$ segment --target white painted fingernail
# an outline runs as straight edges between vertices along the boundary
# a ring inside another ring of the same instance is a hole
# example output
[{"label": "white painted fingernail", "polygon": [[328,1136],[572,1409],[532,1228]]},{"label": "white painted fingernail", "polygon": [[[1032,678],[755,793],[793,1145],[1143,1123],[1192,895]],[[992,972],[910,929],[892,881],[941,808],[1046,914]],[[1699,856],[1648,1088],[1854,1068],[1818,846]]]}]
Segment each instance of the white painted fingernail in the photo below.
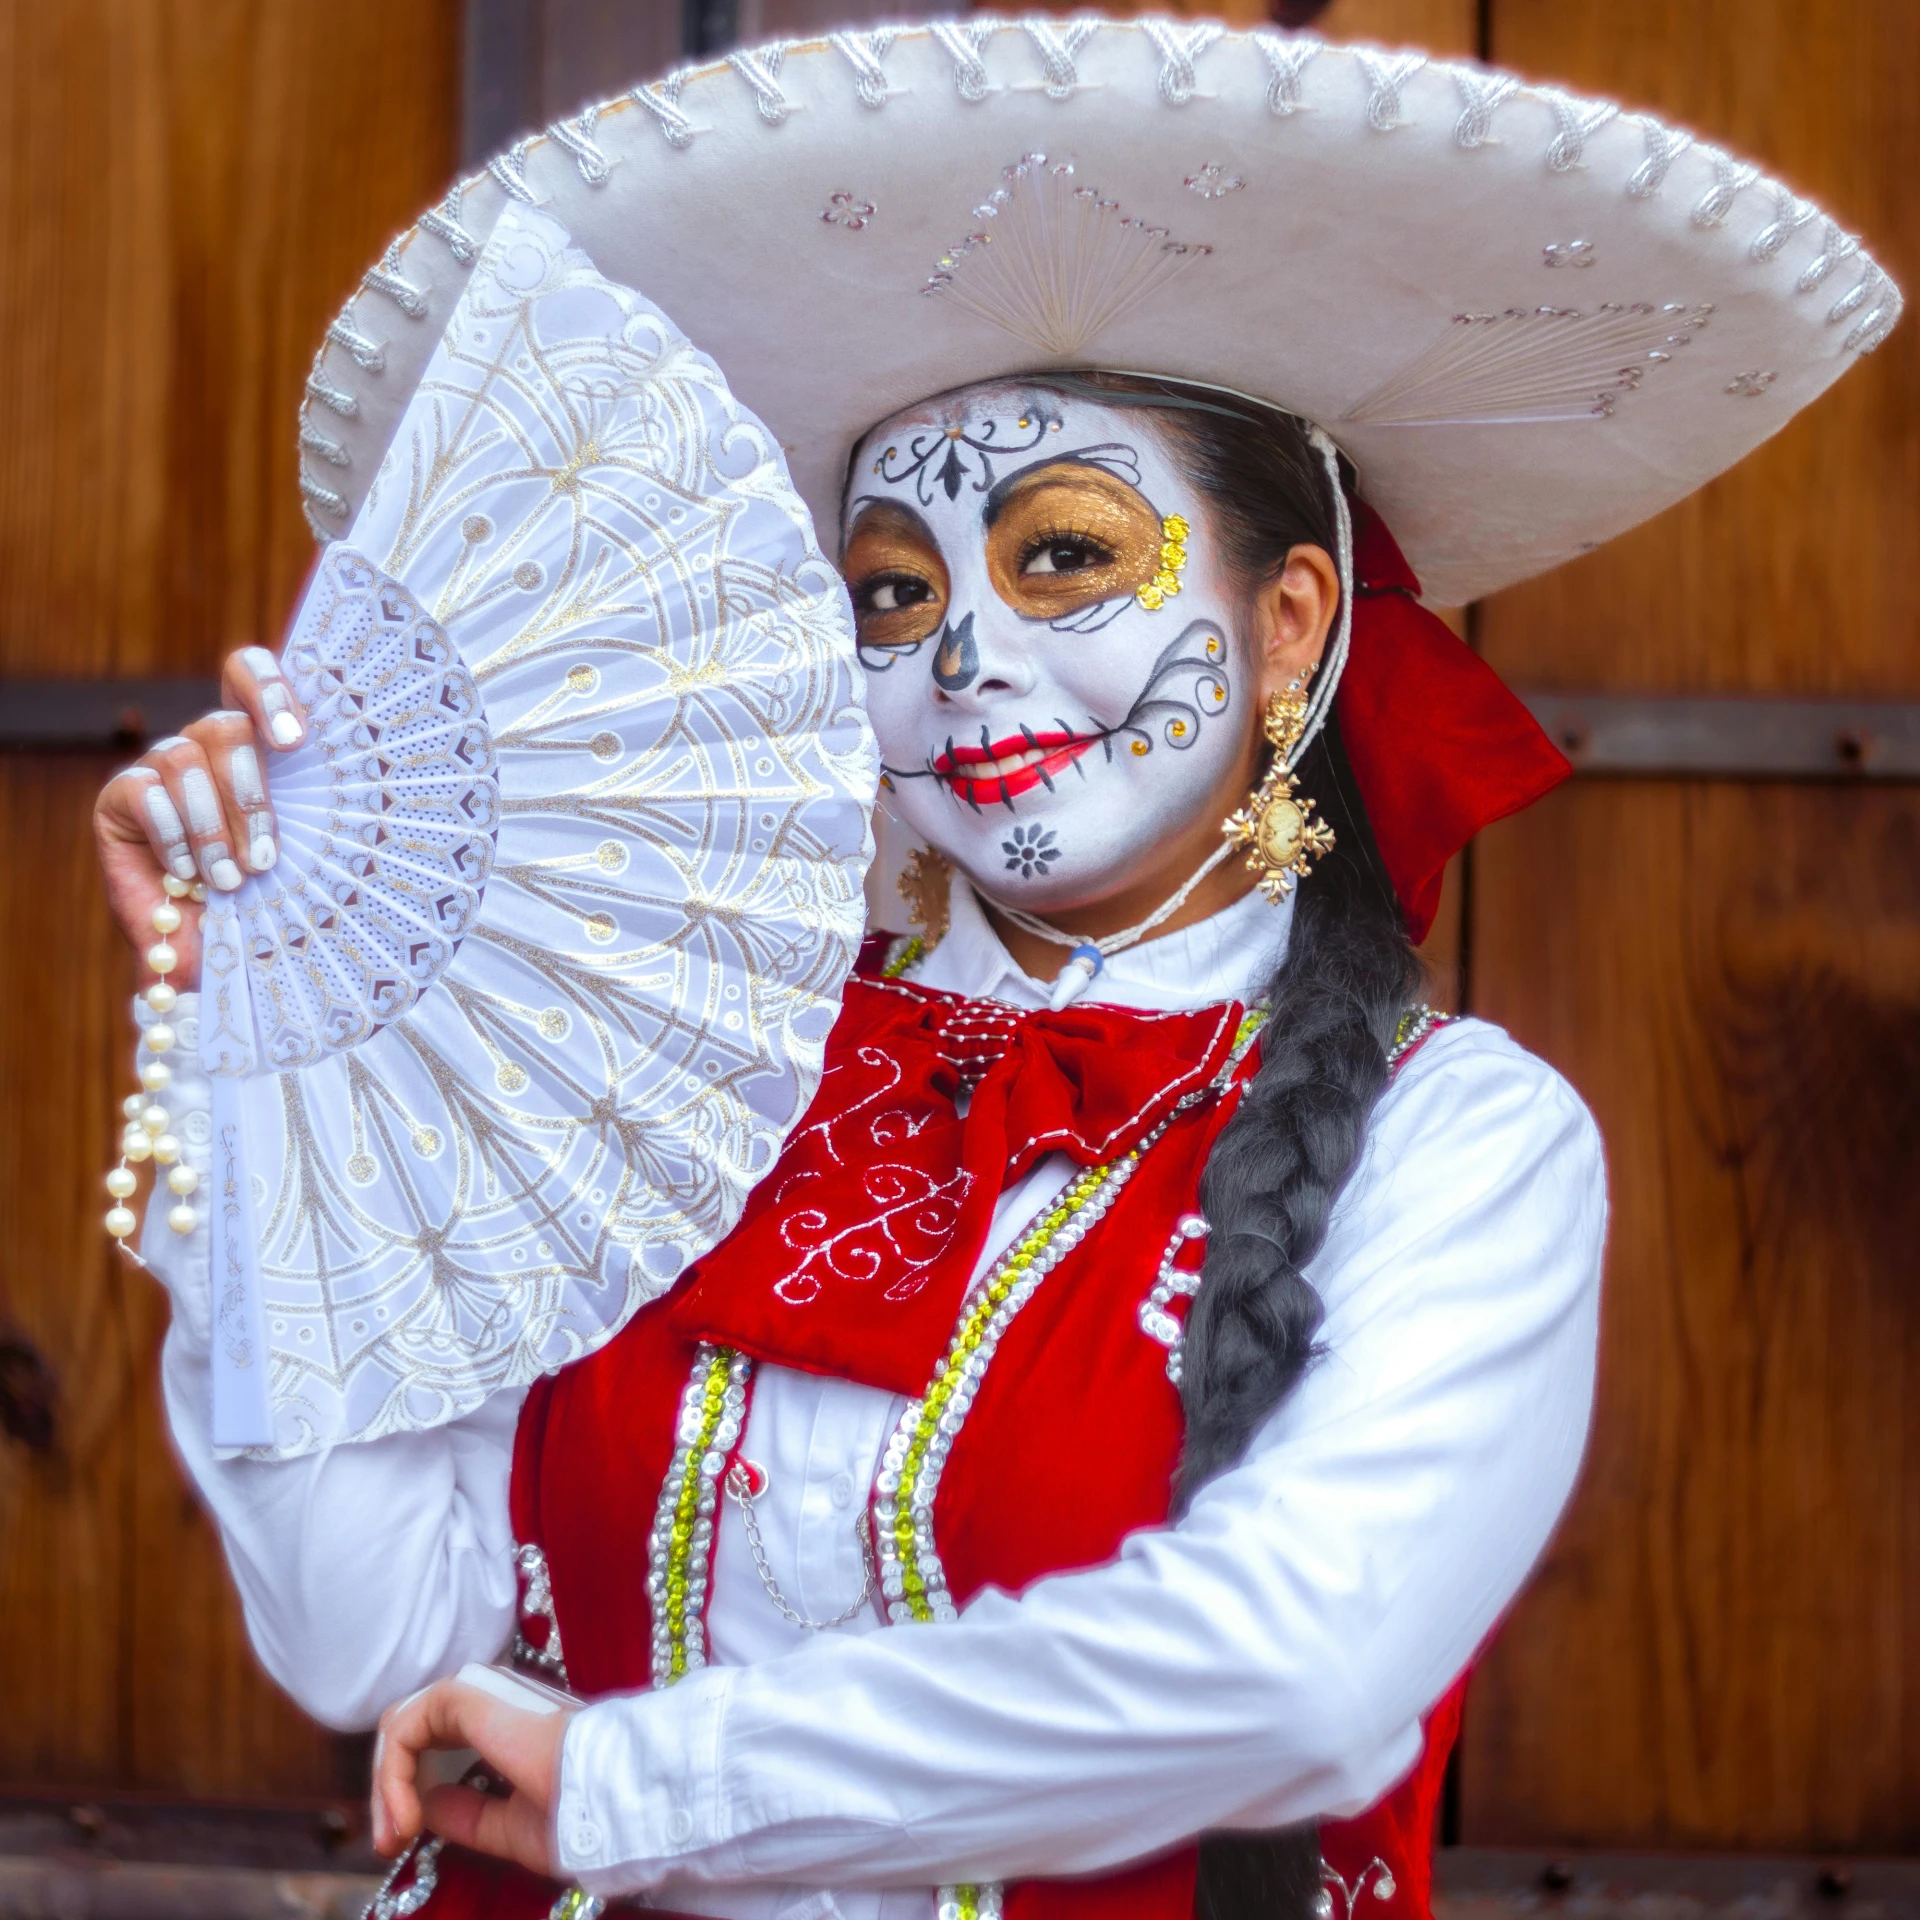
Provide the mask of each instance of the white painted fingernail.
[{"label": "white painted fingernail", "polygon": [[276,745],[286,747],[297,745],[303,737],[303,729],[293,713],[283,711],[270,716],[269,731]]},{"label": "white painted fingernail", "polygon": [[152,743],[149,751],[153,752],[166,751],[190,744],[184,736],[175,735],[167,737]]},{"label": "white painted fingernail", "polygon": [[217,833],[222,825],[223,815],[219,798],[210,776],[203,767],[189,767],[181,775],[181,787],[186,804],[188,821],[195,834],[204,837]]},{"label": "white painted fingernail", "polygon": [[197,876],[197,866],[190,852],[183,849],[171,857],[170,866],[175,877],[183,881],[192,882]]},{"label": "white painted fingernail", "polygon": [[229,759],[229,774],[236,799],[243,810],[251,812],[264,807],[266,798],[257,754],[251,745],[242,745],[232,748]]},{"label": "white painted fingernail", "polygon": [[222,857],[211,860],[208,877],[215,888],[222,891],[234,891],[243,884],[244,876],[239,867],[229,858]]},{"label": "white painted fingernail", "polygon": [[273,867],[277,860],[278,854],[276,843],[270,832],[257,832],[249,847],[249,863],[255,873],[264,873]]},{"label": "white painted fingernail", "polygon": [[280,665],[276,657],[265,647],[250,646],[242,650],[242,659],[258,680],[280,679],[281,675]]}]

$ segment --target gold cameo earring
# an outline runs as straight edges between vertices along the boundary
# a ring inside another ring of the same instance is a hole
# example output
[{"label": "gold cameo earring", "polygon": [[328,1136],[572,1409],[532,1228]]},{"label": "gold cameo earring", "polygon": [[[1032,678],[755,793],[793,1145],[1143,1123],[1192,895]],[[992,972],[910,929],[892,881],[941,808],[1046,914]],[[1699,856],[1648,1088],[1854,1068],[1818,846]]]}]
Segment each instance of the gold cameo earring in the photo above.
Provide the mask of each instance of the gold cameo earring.
[{"label": "gold cameo earring", "polygon": [[1263,730],[1274,751],[1267,773],[1247,803],[1224,822],[1221,830],[1235,848],[1248,848],[1246,867],[1260,876],[1260,891],[1276,905],[1291,893],[1296,880],[1310,874],[1314,861],[1333,848],[1336,837],[1324,821],[1313,816],[1314,800],[1298,795],[1298,781],[1290,763],[1305,728],[1308,708],[1304,676],[1298,676],[1269,701]]}]

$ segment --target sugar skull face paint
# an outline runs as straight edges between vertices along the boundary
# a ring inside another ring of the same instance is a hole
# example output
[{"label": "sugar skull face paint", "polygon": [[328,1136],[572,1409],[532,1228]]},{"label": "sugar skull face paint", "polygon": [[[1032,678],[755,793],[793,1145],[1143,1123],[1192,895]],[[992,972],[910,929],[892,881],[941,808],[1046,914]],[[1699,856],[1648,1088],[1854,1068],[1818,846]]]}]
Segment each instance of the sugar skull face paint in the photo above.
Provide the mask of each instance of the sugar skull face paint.
[{"label": "sugar skull face paint", "polygon": [[1245,760],[1253,719],[1235,586],[1212,539],[1206,503],[1143,411],[999,383],[942,396],[895,416],[868,435],[855,456],[846,510],[843,567],[854,602],[870,712],[888,779],[883,804],[991,895],[1040,911],[1098,898],[1122,884],[1143,850],[1212,809]]}]

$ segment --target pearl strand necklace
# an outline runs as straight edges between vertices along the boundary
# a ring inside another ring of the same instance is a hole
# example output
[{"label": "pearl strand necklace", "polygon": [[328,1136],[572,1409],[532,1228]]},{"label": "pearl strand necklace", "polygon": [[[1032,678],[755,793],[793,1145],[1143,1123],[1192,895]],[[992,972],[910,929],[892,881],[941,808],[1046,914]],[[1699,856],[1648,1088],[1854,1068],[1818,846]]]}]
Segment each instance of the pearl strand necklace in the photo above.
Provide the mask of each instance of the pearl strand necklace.
[{"label": "pearl strand necklace", "polygon": [[162,876],[166,896],[152,910],[151,925],[158,938],[145,957],[157,977],[144,996],[157,1019],[146,1031],[145,1044],[153,1057],[139,1070],[143,1091],[128,1097],[122,1109],[126,1117],[119,1164],[107,1173],[104,1184],[113,1202],[102,1223],[110,1237],[123,1248],[139,1222],[127,1203],[137,1188],[133,1166],[151,1159],[157,1169],[166,1168],[166,1186],[176,1198],[166,1217],[170,1229],[183,1236],[192,1232],[200,1218],[190,1199],[200,1183],[198,1173],[182,1159],[182,1143],[171,1131],[171,1115],[158,1099],[173,1082],[173,1069],[162,1056],[176,1047],[178,1036],[166,1018],[176,1007],[179,995],[166,977],[179,962],[170,938],[184,923],[180,900],[203,903],[207,895],[203,883],[186,883],[170,874]]}]

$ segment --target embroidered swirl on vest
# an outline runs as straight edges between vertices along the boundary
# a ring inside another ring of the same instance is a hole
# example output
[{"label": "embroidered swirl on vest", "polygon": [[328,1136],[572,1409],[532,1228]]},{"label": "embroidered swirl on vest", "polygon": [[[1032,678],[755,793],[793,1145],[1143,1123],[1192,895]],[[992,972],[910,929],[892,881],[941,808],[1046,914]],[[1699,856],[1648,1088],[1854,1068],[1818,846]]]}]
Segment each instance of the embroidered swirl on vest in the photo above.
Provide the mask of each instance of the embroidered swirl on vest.
[{"label": "embroidered swirl on vest", "polygon": [[728,1348],[700,1345],[681,1404],[676,1450],[660,1494],[649,1544],[648,1593],[652,1611],[652,1682],[664,1687],[708,1661],[704,1621],[720,1482],[743,1425],[750,1360]]},{"label": "embroidered swirl on vest", "polygon": [[1197,1213],[1182,1214],[1165,1248],[1153,1285],[1136,1316],[1141,1330],[1168,1350],[1166,1369],[1168,1380],[1178,1387],[1182,1380],[1184,1324],[1168,1310],[1175,1298],[1193,1299],[1199,1291],[1202,1276],[1198,1270],[1181,1268],[1177,1263],[1178,1252],[1191,1240],[1203,1238],[1210,1232],[1207,1220]]}]

